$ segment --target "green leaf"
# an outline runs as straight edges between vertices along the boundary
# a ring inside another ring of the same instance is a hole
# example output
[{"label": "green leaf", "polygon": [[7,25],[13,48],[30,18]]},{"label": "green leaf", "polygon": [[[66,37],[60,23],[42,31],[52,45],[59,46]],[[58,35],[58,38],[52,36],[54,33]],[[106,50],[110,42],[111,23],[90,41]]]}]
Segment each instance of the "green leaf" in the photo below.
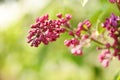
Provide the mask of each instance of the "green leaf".
[{"label": "green leaf", "polygon": [[120,71],[119,71],[114,78],[114,80],[120,80]]},{"label": "green leaf", "polygon": [[103,10],[99,10],[95,12],[90,18],[90,20],[92,23],[93,24],[97,25],[98,19],[99,21],[99,16],[101,15],[102,11]]},{"label": "green leaf", "polygon": [[104,30],[101,26],[101,15],[103,14],[103,10],[101,9],[97,11],[91,16],[90,20],[94,27],[92,27],[98,31],[98,34],[102,33]]}]

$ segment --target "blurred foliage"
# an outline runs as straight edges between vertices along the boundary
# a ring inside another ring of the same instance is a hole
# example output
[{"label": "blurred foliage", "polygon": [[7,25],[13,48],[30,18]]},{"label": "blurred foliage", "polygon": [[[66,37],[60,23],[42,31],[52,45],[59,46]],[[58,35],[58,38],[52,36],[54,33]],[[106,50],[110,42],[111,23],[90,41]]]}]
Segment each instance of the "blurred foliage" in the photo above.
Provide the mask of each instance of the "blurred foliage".
[{"label": "blurred foliage", "polygon": [[18,0],[0,0],[0,3],[9,2],[20,1]]},{"label": "blurred foliage", "polygon": [[118,72],[115,77],[114,80],[120,80],[120,72]]},{"label": "blurred foliage", "polygon": [[[110,12],[115,12],[116,14],[120,14],[119,13],[115,8],[116,6],[110,4],[105,0],[89,0],[85,7],[81,7],[80,0],[69,0],[71,1],[65,0],[51,0],[47,5],[38,11],[38,13],[32,13],[28,12],[23,15],[22,16],[19,20],[14,21],[10,26],[4,30],[0,30],[0,65],[0,80],[113,80],[114,75],[113,75],[119,68],[115,66],[111,66],[107,69],[101,68],[99,62],[98,64],[97,58],[99,51],[96,51],[95,48],[98,44],[94,43],[91,44],[91,47],[88,47],[84,49],[84,55],[82,56],[75,56],[70,53],[69,49],[65,47],[63,43],[65,39],[69,39],[70,38],[67,33],[61,35],[61,36],[56,42],[50,43],[50,44],[46,46],[42,44],[37,48],[31,47],[26,42],[26,37],[28,33],[27,33],[30,28],[30,24],[34,22],[35,18],[44,14],[47,13],[50,15],[50,18],[56,18],[56,13],[60,13],[64,14],[69,13],[73,15],[71,22],[73,28],[77,26],[77,23],[85,19],[90,19],[93,24],[93,28],[101,30],[100,26],[100,22],[104,21],[105,17],[107,17],[112,13]],[[110,74],[107,74],[111,72],[112,71],[114,71]],[[116,65],[116,62],[114,62],[114,65]]]}]

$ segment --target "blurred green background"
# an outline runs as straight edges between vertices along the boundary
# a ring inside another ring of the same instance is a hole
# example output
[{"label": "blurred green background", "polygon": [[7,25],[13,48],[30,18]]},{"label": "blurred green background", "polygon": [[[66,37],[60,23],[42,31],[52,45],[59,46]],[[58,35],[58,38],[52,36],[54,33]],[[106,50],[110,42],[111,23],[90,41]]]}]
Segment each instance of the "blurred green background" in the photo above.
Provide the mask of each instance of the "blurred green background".
[{"label": "blurred green background", "polygon": [[113,80],[113,79],[116,74],[120,69],[120,62],[116,59],[113,60],[108,68],[103,68],[99,62],[98,62],[97,58],[99,51],[96,51],[95,48],[97,44],[93,43],[90,47],[84,49],[84,55],[82,56],[76,56],[72,55],[68,48],[64,46],[64,43],[63,43],[65,39],[70,39],[70,38],[67,33],[61,35],[61,36],[56,42],[50,43],[50,44],[46,46],[42,44],[37,48],[32,47],[31,48],[29,44],[27,44],[27,40],[26,38],[28,34],[28,30],[30,29],[30,25],[34,23],[36,18],[46,13],[48,13],[52,19],[56,18],[56,13],[60,13],[64,14],[69,13],[73,15],[73,17],[71,21],[72,25],[72,27],[76,27],[78,23],[79,22],[84,20],[85,19],[90,19],[93,24],[93,28],[96,28],[100,23],[102,21],[107,17],[109,16],[111,12],[116,12],[114,13],[119,14],[118,10],[114,9],[117,7],[115,5],[111,5],[107,0],[88,0],[88,3],[83,7],[82,8],[81,1],[82,0],[0,0],[0,80]]}]

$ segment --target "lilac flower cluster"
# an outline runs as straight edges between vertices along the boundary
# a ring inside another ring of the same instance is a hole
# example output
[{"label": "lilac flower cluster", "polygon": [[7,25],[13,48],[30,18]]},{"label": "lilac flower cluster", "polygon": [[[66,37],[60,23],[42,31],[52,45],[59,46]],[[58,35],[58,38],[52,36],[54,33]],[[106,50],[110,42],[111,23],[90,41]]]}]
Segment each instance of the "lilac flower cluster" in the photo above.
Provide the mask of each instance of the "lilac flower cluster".
[{"label": "lilac flower cluster", "polygon": [[119,43],[120,45],[119,37],[120,39],[119,34],[120,36],[119,24],[118,24],[120,21],[120,17],[118,16],[114,16],[116,15],[112,13],[110,17],[111,18],[106,18],[106,21],[101,25],[108,31],[108,35],[112,40],[113,38],[113,43],[111,42],[107,42],[105,45],[105,50],[104,48],[102,52],[99,56],[99,61],[104,65],[102,66],[107,67],[108,66],[110,61],[111,61],[112,57],[118,57],[119,61],[120,59],[120,53],[119,55],[120,51]]},{"label": "lilac flower cluster", "polygon": [[46,45],[50,42],[56,41],[56,40],[60,35],[60,34],[65,32],[67,30],[63,27],[62,26],[68,27],[70,26],[69,21],[71,19],[71,15],[67,14],[66,15],[64,19],[62,16],[62,14],[59,14],[57,15],[58,19],[56,20],[51,20],[49,19],[49,15],[47,14],[41,17],[39,17],[36,19],[36,23],[32,25],[31,26],[31,30],[30,28],[29,34],[27,38],[28,38],[28,43],[31,43],[31,46],[38,47],[41,42],[45,44]]},{"label": "lilac flower cluster", "polygon": [[104,49],[101,53],[98,58],[100,63],[105,67],[108,67],[110,62],[112,59],[112,55],[110,54],[110,50],[106,49]]},{"label": "lilac flower cluster", "polygon": [[[46,45],[50,42],[56,41],[57,39],[60,35],[61,34],[65,32],[68,32],[71,37],[72,35],[72,39],[66,40],[64,42],[65,45],[70,48],[72,54],[77,55],[83,55],[83,47],[84,47],[90,44],[90,41],[93,41],[103,46],[98,48],[101,52],[98,58],[100,63],[105,67],[107,67],[112,59],[114,58],[112,57],[116,57],[120,60],[120,26],[120,17],[115,15],[113,12],[110,17],[106,19],[104,23],[102,23],[102,27],[108,32],[108,36],[113,42],[106,41],[102,41],[105,39],[100,39],[99,41],[99,36],[96,35],[97,30],[93,31],[91,28],[92,25],[90,21],[88,20],[82,21],[84,22],[79,22],[77,28],[73,29],[70,24],[69,22],[72,16],[70,14],[66,14],[65,17],[60,13],[56,15],[58,19],[54,20],[49,19],[49,15],[47,14],[37,18],[35,24],[31,25],[31,28],[27,37],[28,41],[28,44],[29,42],[31,46],[37,47],[42,43]],[[119,7],[120,1],[120,0],[108,0],[112,3],[116,3],[120,11],[120,5]],[[100,36],[105,36],[104,35],[104,34],[100,34]],[[100,37],[102,38],[104,37]]]},{"label": "lilac flower cluster", "polygon": [[[103,23],[103,27],[104,27],[108,30],[114,30],[118,28],[116,28],[118,25],[118,21],[120,21],[120,17],[119,16],[115,16],[115,14],[113,12],[110,17],[111,18],[106,18],[106,20],[104,24]],[[111,26],[112,26],[112,27],[111,28]]]},{"label": "lilac flower cluster", "polygon": [[82,31],[83,31],[87,32],[91,26],[91,24],[89,20],[85,20],[84,22],[80,22],[78,25],[77,29],[71,31],[70,29],[69,34],[69,35],[75,37],[70,40],[65,40],[64,43],[67,47],[70,47],[71,51],[72,54],[77,55],[82,55],[83,53],[82,48],[89,43],[90,39],[88,38],[90,37],[89,34],[83,34]]},{"label": "lilac flower cluster", "polygon": [[64,18],[61,13],[57,14],[58,19],[56,20],[51,20],[49,19],[49,15],[47,14],[41,17],[38,17],[35,24],[31,25],[31,30],[30,28],[29,34],[27,38],[28,38],[28,43],[32,44],[31,45],[31,46],[38,47],[41,42],[45,44],[46,45],[50,42],[56,41],[56,40],[60,35],[61,33],[68,32],[70,36],[74,37],[73,38],[69,40],[65,40],[64,43],[65,45],[71,49],[71,53],[75,55],[82,55],[83,53],[83,47],[91,43],[89,42],[92,41],[93,41],[103,45],[105,47],[103,48],[99,48],[103,50],[99,56],[99,60],[101,64],[105,67],[107,67],[112,59],[114,57],[118,57],[119,61],[120,59],[120,49],[119,45],[120,43],[119,38],[120,40],[119,34],[120,36],[120,31],[119,27],[120,17],[118,16],[114,16],[116,15],[112,13],[110,17],[111,18],[106,18],[106,20],[103,24],[102,22],[103,29],[104,27],[108,32],[109,37],[113,40],[113,43],[109,42],[104,43],[104,41],[102,42],[98,41],[94,31],[91,31],[91,27],[92,25],[90,21],[88,20],[83,21],[78,24],[77,28],[73,29],[72,28],[70,25],[69,20],[71,19],[71,15],[67,14]]},{"label": "lilac flower cluster", "polygon": [[71,52],[76,55],[82,55],[82,48],[80,44],[80,41],[78,39],[74,38],[70,39],[72,40],[65,40],[64,43],[67,47],[71,47]]}]

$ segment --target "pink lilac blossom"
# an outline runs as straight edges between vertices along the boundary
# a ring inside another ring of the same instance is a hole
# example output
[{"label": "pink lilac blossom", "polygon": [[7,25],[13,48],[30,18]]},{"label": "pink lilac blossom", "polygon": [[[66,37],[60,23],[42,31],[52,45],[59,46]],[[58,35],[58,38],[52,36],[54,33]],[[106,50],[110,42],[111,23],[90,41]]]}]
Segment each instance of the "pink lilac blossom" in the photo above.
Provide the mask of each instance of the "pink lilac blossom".
[{"label": "pink lilac blossom", "polygon": [[73,38],[70,40],[66,40],[65,39],[64,44],[71,49],[71,53],[75,55],[82,55],[83,53],[82,48],[83,50],[83,47],[87,45],[88,43],[89,45],[89,41],[90,41],[87,35],[83,35],[85,36],[81,36],[83,37],[79,40],[75,38]]},{"label": "pink lilac blossom", "polygon": [[82,55],[82,49],[81,51],[82,48],[80,44],[81,44],[79,40],[75,38],[70,39],[72,40],[65,40],[64,43],[66,46],[71,48],[71,53],[75,54],[76,55]]},{"label": "pink lilac blossom", "polygon": [[[78,26],[75,32],[76,36],[78,36],[79,37],[81,33],[81,31],[85,31],[87,29],[88,30],[91,26],[92,25],[89,20],[86,20],[82,22],[79,22]],[[86,27],[85,28],[85,26],[86,26]]]},{"label": "pink lilac blossom", "polygon": [[56,40],[60,35],[60,34],[65,32],[67,30],[63,27],[60,26],[62,26],[69,27],[70,23],[69,25],[69,20],[71,19],[71,15],[69,14],[66,15],[64,19],[62,16],[62,14],[59,14],[57,15],[58,19],[56,20],[51,20],[50,21],[49,16],[47,13],[46,15],[39,17],[36,19],[36,23],[32,25],[31,26],[31,30],[30,28],[29,34],[27,38],[28,39],[28,43],[32,44],[31,45],[31,46],[38,47],[41,42],[45,44],[46,45],[50,42],[56,41]]},{"label": "pink lilac blossom", "polygon": [[83,53],[83,51],[82,50],[85,45],[89,44],[90,39],[88,38],[91,37],[87,34],[83,34],[80,32],[85,31],[89,30],[89,29],[91,26],[91,24],[89,20],[85,20],[85,21],[79,23],[77,29],[73,30],[74,31],[69,31],[69,35],[75,37],[70,40],[65,40],[64,43],[67,47],[70,47],[71,51],[72,54],[77,55],[82,55]]},{"label": "pink lilac blossom", "polygon": [[107,28],[108,33],[109,31],[109,35],[114,41],[114,43],[112,45],[113,47],[118,46],[119,42],[118,38],[119,39],[120,32],[118,28],[119,24],[118,24],[120,21],[120,17],[118,16],[116,16],[112,13],[109,19],[108,17],[106,20],[102,25],[106,30]]},{"label": "pink lilac blossom", "polygon": [[112,57],[111,53],[109,49],[106,49],[102,51],[98,58],[99,62],[105,67],[108,67],[110,62],[112,59]]},{"label": "pink lilac blossom", "polygon": [[117,3],[120,4],[120,0],[109,0],[109,2],[113,3]]},{"label": "pink lilac blossom", "polygon": [[[115,29],[115,26],[116,28],[118,25],[118,21],[120,21],[120,17],[115,15],[113,12],[110,17],[111,18],[106,18],[106,21],[102,24],[103,28],[104,26],[107,30],[112,29],[110,30]],[[112,26],[112,27],[111,28],[111,26]],[[113,27],[114,27],[114,28],[113,28]]]},{"label": "pink lilac blossom", "polygon": [[[120,59],[120,54],[119,56],[120,50],[120,46],[119,48],[120,41],[119,40],[120,36],[119,38],[120,32],[119,27],[120,17],[115,15],[115,14],[112,13],[110,17],[106,19],[106,21],[101,25],[108,31],[108,35],[112,40],[113,38],[113,43],[106,43],[105,45],[105,49],[107,50],[103,50],[101,54],[99,56],[99,60],[105,68],[106,67],[110,64],[109,63],[113,57],[118,57],[116,58]],[[111,51],[112,48],[113,51]]]}]

